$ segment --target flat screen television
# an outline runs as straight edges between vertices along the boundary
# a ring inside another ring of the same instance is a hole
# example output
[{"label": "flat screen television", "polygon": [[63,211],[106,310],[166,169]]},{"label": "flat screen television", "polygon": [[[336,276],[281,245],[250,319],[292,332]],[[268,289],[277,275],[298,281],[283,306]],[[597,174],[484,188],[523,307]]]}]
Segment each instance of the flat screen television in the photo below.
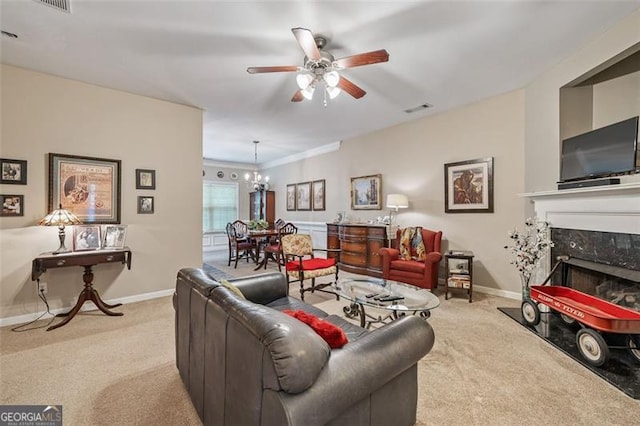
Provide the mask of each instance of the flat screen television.
[{"label": "flat screen television", "polygon": [[638,128],[639,116],[597,129],[563,140],[562,143],[560,173],[560,182],[565,182],[585,179],[589,179],[630,173],[636,170],[636,161],[638,146]]}]

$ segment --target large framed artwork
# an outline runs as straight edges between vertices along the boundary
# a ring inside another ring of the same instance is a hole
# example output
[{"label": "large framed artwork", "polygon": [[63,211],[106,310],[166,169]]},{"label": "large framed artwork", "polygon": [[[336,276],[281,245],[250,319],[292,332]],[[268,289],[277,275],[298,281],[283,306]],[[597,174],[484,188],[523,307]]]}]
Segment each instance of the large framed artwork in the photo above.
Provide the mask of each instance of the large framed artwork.
[{"label": "large framed artwork", "polygon": [[493,157],[489,157],[444,164],[445,180],[445,213],[491,213],[494,211],[493,190]]},{"label": "large framed artwork", "polygon": [[302,211],[311,210],[311,182],[304,182],[296,184],[296,207],[298,211]]},{"label": "large framed artwork", "polygon": [[63,209],[71,211],[85,224],[119,224],[121,208],[121,161],[117,160],[50,153],[49,158],[49,199],[48,210],[52,211],[61,205]]},{"label": "large framed artwork", "polygon": [[289,211],[295,211],[296,209],[296,184],[288,184],[286,187],[286,210]]},{"label": "large framed artwork", "polygon": [[325,180],[324,179],[320,180],[312,181],[313,207],[314,211],[325,211]]},{"label": "large framed artwork", "polygon": [[377,174],[375,175],[364,176],[351,178],[351,208],[354,210],[381,210],[381,174]]}]

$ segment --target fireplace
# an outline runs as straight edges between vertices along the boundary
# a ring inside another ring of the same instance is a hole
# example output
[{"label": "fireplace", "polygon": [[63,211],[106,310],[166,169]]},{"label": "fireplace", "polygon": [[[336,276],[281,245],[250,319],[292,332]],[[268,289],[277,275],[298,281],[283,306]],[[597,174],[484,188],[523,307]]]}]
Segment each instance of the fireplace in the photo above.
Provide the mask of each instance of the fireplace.
[{"label": "fireplace", "polygon": [[568,260],[555,272],[551,282],[557,285],[564,285],[608,301],[640,312],[640,235],[634,234],[579,230],[560,228],[551,228],[551,236],[554,246],[551,251],[551,259],[556,259],[560,256],[567,256]]},{"label": "fireplace", "polygon": [[551,238],[555,245],[552,249],[547,263],[542,266],[544,274],[538,274],[546,277],[558,256],[569,256],[570,260],[553,275],[551,283],[567,285],[584,292],[640,311],[640,236],[640,182],[631,182],[605,187],[573,189],[522,194],[532,200],[537,217],[548,222],[551,228]]}]

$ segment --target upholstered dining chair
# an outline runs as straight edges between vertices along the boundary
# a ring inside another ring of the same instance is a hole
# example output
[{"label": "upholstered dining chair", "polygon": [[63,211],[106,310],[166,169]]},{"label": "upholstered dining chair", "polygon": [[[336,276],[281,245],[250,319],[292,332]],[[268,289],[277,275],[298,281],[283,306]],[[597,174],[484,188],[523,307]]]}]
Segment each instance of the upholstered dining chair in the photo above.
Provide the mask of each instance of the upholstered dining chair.
[{"label": "upholstered dining chair", "polygon": [[231,223],[227,223],[226,227],[226,231],[228,239],[229,254],[228,259],[228,267],[233,260],[235,263],[234,268],[237,268],[238,260],[245,257],[249,263],[249,258],[256,259],[257,249],[256,241],[248,237],[248,229],[247,224],[239,220],[237,220]]},{"label": "upholstered dining chair", "polygon": [[[281,242],[285,266],[285,274],[287,279],[287,283],[296,282],[300,282],[300,297],[304,302],[304,293],[310,291],[310,292],[321,291],[333,293],[322,289],[332,284],[326,283],[316,285],[315,280],[319,277],[334,275],[337,282],[338,276],[338,268],[337,263],[338,257],[328,258],[317,258],[313,255],[315,251],[320,251],[336,253],[339,256],[340,249],[314,249],[311,236],[307,234],[289,234],[282,236]],[[312,286],[305,288],[304,282],[310,278]]]},{"label": "upholstered dining chair", "polygon": [[429,289],[437,288],[439,264],[442,258],[441,247],[442,232],[419,227],[412,228],[398,229],[396,233],[396,248],[382,248],[378,251],[382,258],[383,278],[410,284],[419,287]]},{"label": "upholstered dining chair", "polygon": [[290,222],[283,224],[277,228],[278,232],[277,236],[271,244],[265,246],[264,251],[264,269],[266,269],[267,265],[269,259],[276,261],[279,270],[281,271],[281,269],[284,264],[284,257],[282,254],[282,247],[281,243],[283,235],[296,234],[298,230],[298,228]]}]

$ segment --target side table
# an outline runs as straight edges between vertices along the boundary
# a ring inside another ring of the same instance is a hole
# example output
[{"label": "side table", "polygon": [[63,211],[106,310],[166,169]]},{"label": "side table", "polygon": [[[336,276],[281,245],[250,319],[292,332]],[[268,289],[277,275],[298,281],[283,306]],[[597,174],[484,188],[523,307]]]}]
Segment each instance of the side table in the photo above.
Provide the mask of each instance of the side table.
[{"label": "side table", "polygon": [[472,303],[473,279],[473,263],[474,253],[471,251],[459,251],[453,250],[445,253],[445,300],[449,299],[449,291],[454,290],[465,290],[468,294],[469,303]]},{"label": "side table", "polygon": [[98,308],[102,312],[110,316],[121,316],[125,314],[111,311],[115,307],[121,306],[121,303],[110,305],[103,301],[100,297],[97,291],[93,287],[93,274],[92,267],[99,264],[120,262],[127,265],[127,269],[131,269],[132,254],[130,249],[126,248],[115,250],[99,250],[80,252],[73,252],[57,254],[48,253],[44,253],[33,259],[31,280],[36,281],[47,269],[74,266],[80,266],[84,268],[83,280],[84,282],[84,288],[81,292],[75,305],[69,312],[56,315],[56,317],[64,317],[64,320],[47,328],[48,331],[61,327],[69,322],[80,310],[83,304],[87,301],[92,301]]}]

